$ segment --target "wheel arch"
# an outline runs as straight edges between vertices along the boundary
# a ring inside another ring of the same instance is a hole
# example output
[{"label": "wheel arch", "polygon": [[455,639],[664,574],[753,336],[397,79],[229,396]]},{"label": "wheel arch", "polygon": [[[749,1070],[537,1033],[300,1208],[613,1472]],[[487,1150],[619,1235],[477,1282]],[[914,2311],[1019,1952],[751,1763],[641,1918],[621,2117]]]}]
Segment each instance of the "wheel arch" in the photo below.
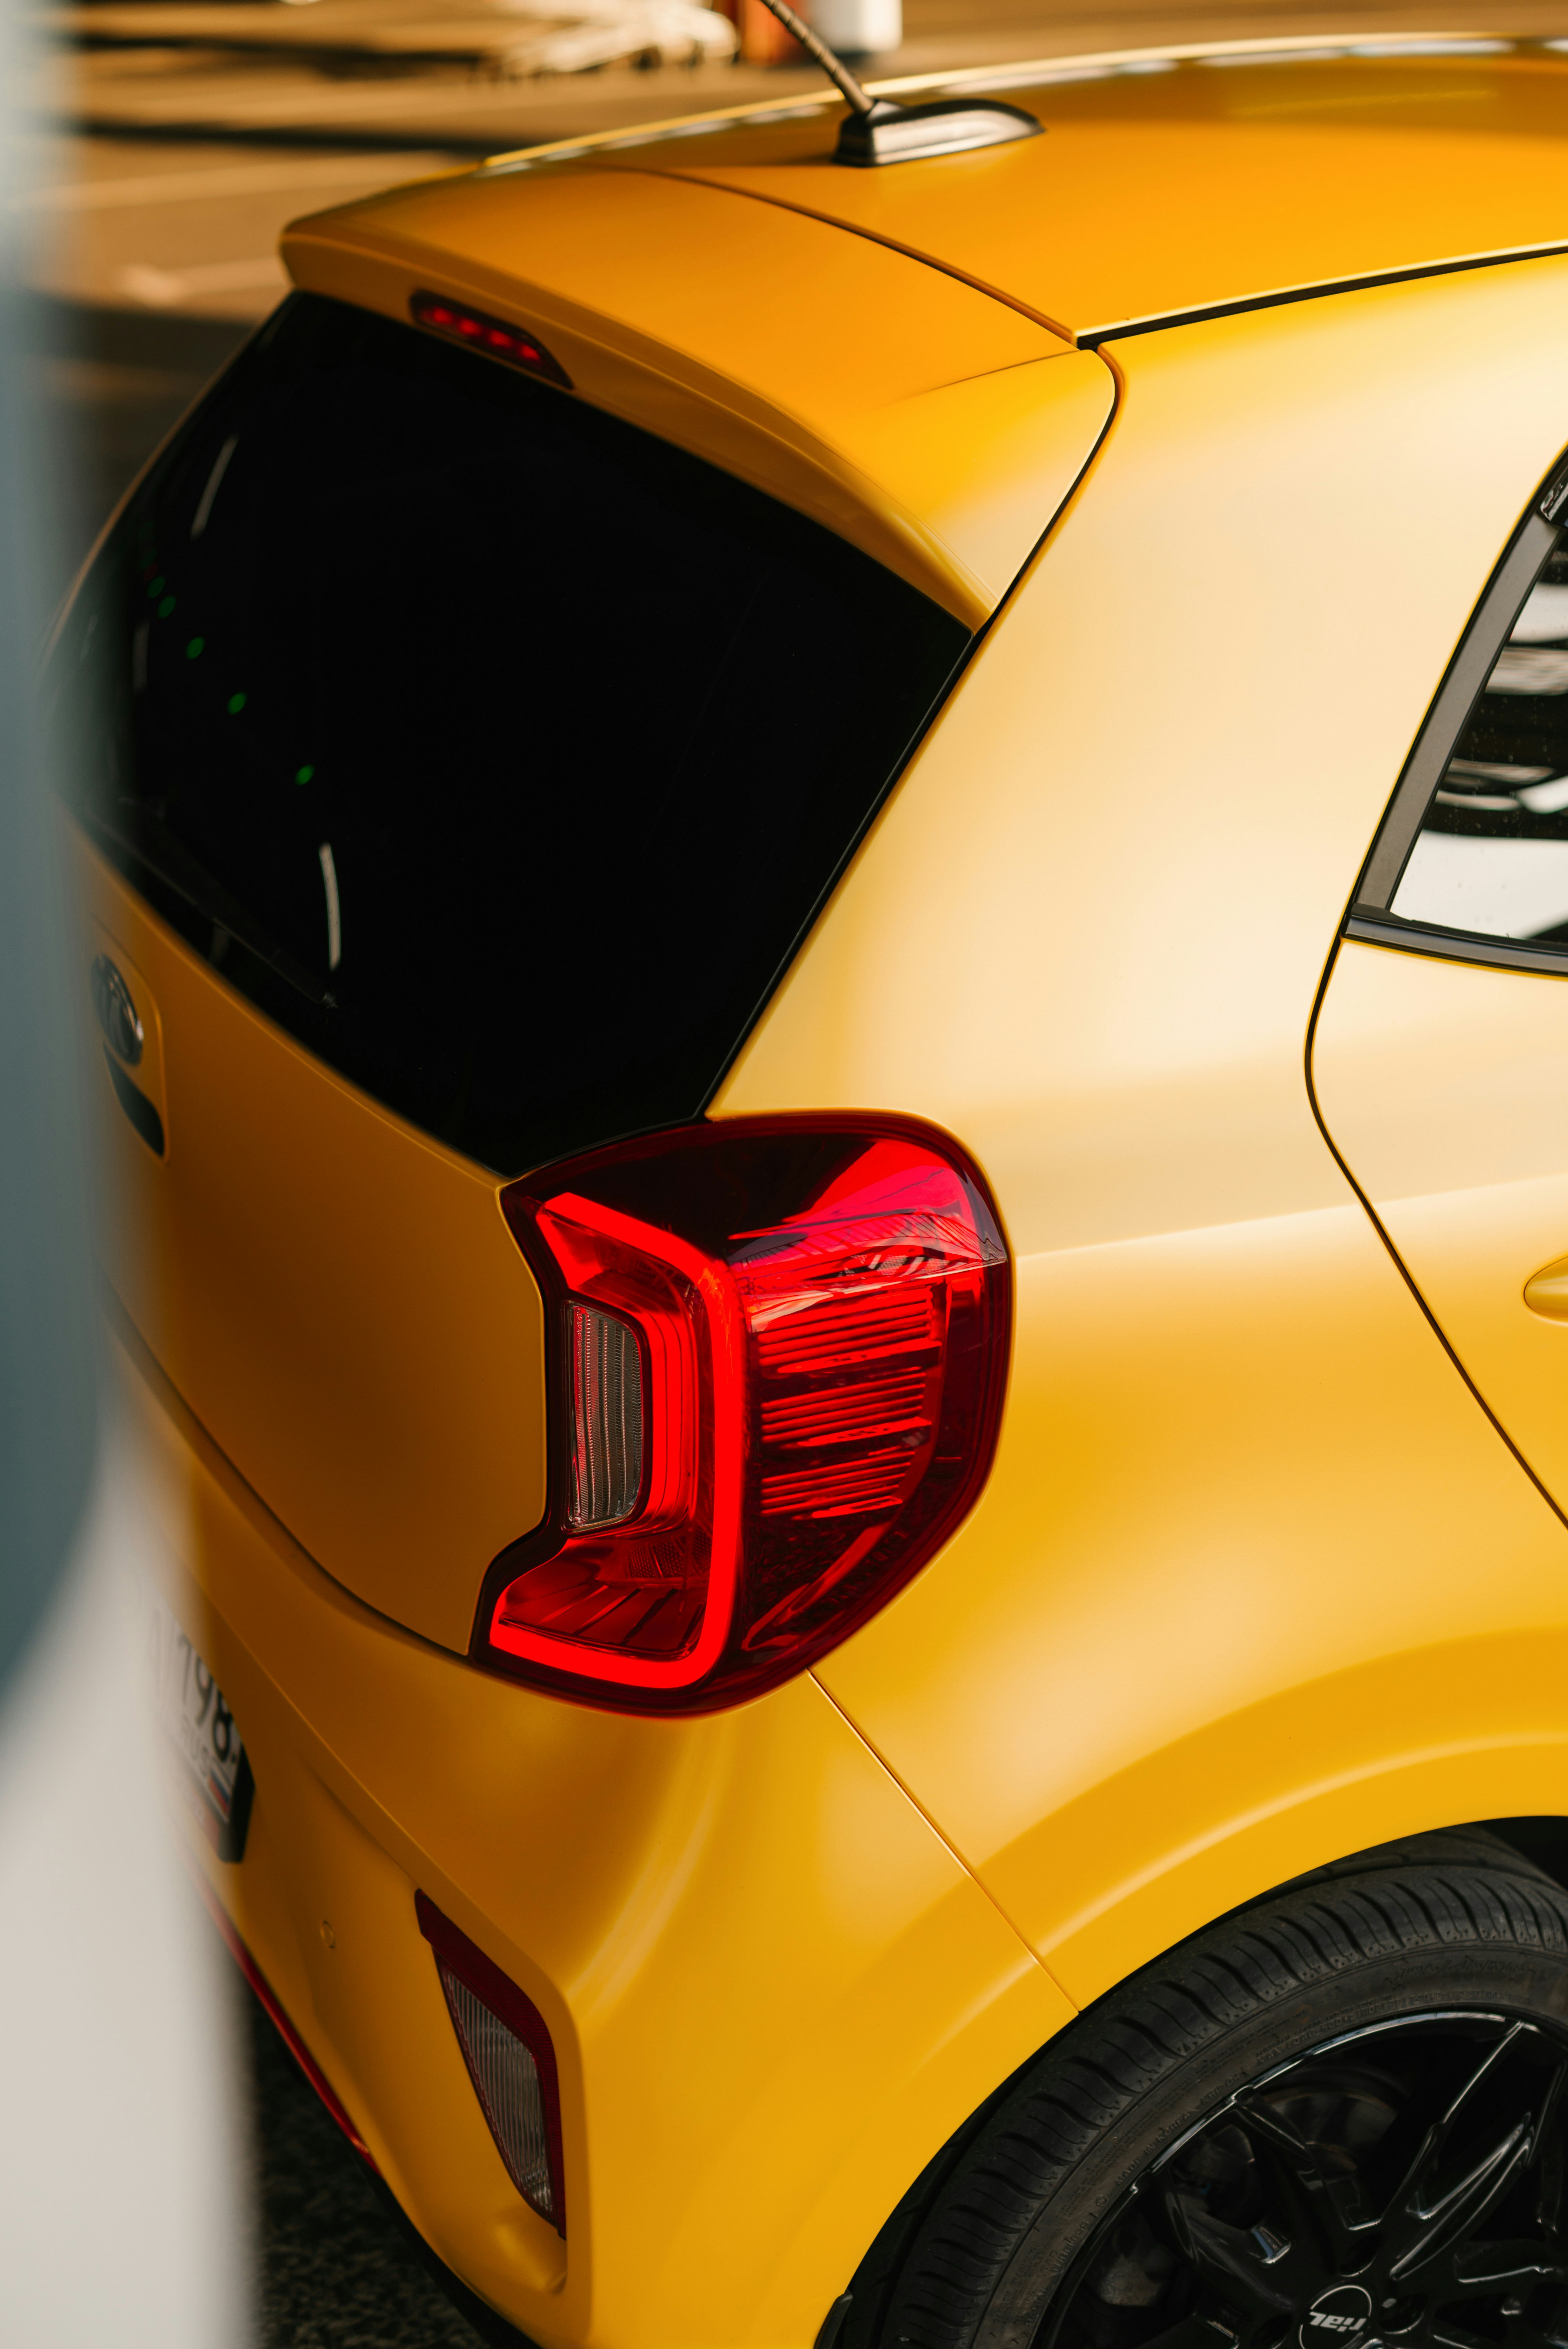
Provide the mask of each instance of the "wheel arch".
[{"label": "wheel arch", "polygon": [[[1460,1857],[1470,1865],[1524,1866],[1568,1891],[1568,1814],[1529,1813],[1502,1816],[1448,1820],[1342,1854],[1261,1889],[1231,1908],[1202,1919],[1181,1940],[1314,1883],[1337,1881],[1399,1861]],[[815,2349],[878,2349],[882,2322],[910,2246],[970,2144],[1039,2060],[1041,2048],[1003,2078],[934,2154],[886,2219],[841,2296],[827,2309]],[[1063,2030],[1069,2033],[1131,1975],[1112,1982]],[[1158,1964],[1181,1945],[1179,1941],[1151,1951],[1133,1973]],[[1057,2045],[1060,2033],[1046,2044]]]},{"label": "wheel arch", "polygon": [[[819,2324],[856,2274],[888,2260],[983,2118],[1080,2013],[1211,1925],[1296,1887],[1304,1878],[1357,1868],[1380,1847],[1483,1828],[1568,1890],[1568,1725],[1559,1692],[1564,1641],[1553,1626],[1538,1624],[1375,1657],[1269,1693],[1153,1748],[1026,1826],[1016,1841],[991,1857],[967,1851],[941,1816],[934,1821],[1062,1993],[1061,2023],[1036,2042],[1043,1982],[954,2002],[942,2040],[942,2080],[889,2077],[878,2114],[855,2116],[779,2266],[768,2320],[782,2314],[782,2276],[814,2273]],[[919,2012],[943,2002],[942,1981],[904,1974]],[[871,2349],[858,2323],[826,2349]]]},{"label": "wheel arch", "polygon": [[[1128,1757],[1038,1813],[990,1855],[967,1854],[977,1874],[1078,2011],[1216,1919],[1279,1890],[1303,1875],[1387,1843],[1489,1821],[1568,1817],[1568,1711],[1562,1697],[1568,1639],[1557,1622],[1536,1620],[1348,1659],[1336,1669],[1293,1680],[1282,1648],[1262,1656],[1252,1670],[1276,1682],[1241,1703],[1217,1706],[1184,1733],[1150,1740],[1125,1707],[1102,1741]],[[1230,1673],[1239,1694],[1251,1674],[1243,1668]]]}]

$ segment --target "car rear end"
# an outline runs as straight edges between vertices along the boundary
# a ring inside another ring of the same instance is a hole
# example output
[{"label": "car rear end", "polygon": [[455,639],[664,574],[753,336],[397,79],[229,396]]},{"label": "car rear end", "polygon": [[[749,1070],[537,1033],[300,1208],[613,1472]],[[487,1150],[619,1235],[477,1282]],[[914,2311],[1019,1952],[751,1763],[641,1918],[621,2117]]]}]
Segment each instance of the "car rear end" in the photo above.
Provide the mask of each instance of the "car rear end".
[{"label": "car rear end", "polygon": [[967,1510],[986,1472],[1005,1397],[1012,1279],[998,1207],[960,1141],[906,1113],[703,1114],[997,605],[1092,454],[1113,400],[1105,364],[948,273],[781,208],[655,176],[566,164],[533,174],[466,175],[303,224],[288,245],[299,287],[152,464],[91,564],[54,644],[48,683],[85,906],[83,1009],[102,1081],[110,1326],[160,1539],[158,1679],[197,1866],[227,1931],[352,2135],[443,2259],[539,2341],[806,2342],[916,2168],[1067,2011],[1049,1979],[809,1671],[916,1573]]}]

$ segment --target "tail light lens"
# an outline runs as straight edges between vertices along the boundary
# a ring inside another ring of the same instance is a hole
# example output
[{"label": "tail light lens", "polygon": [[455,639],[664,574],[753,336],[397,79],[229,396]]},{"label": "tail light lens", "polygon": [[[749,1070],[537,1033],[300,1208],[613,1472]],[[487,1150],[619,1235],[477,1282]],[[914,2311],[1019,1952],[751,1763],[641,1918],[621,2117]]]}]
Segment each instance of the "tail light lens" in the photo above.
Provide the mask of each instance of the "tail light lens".
[{"label": "tail light lens", "polygon": [[572,1486],[568,1515],[574,1529],[602,1528],[622,1521],[634,1512],[641,1487],[644,1454],[642,1373],[636,1330],[629,1321],[573,1301],[568,1308],[571,1382]]},{"label": "tail light lens", "polygon": [[786,1119],[707,1125],[600,1152],[507,1189],[501,1206],[552,1309],[552,1505],[545,1524],[495,1561],[481,1600],[474,1655],[491,1668],[600,1703],[648,1712],[705,1711],[741,1700],[803,1669],[879,1608],[932,1556],[974,1502],[993,1457],[1006,1375],[1011,1299],[1006,1247],[980,1176],[948,1136],[905,1120]]},{"label": "tail light lens", "polygon": [[507,2171],[519,2193],[565,2236],[558,2082],[552,2044],[542,2018],[527,1996],[421,1892],[416,1895],[418,1922],[435,1952],[441,1985],[472,2085]]}]

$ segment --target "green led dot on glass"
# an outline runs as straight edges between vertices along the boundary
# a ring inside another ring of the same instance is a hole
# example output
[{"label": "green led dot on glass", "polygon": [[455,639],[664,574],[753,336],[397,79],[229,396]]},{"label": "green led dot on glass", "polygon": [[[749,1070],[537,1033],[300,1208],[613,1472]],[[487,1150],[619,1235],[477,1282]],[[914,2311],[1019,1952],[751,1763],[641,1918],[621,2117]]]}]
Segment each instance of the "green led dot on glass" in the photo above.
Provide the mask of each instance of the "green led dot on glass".
[{"label": "green led dot on glass", "polygon": [[166,585],[166,577],[160,574],[150,580],[147,590],[150,601],[158,598],[164,591]]},{"label": "green led dot on glass", "polygon": [[186,647],[187,659],[193,660],[199,657],[204,649],[205,639],[198,635],[190,640]]},{"label": "green led dot on glass", "polygon": [[158,617],[166,618],[171,615],[175,608],[175,598],[171,595],[167,595],[162,598],[158,606]]},{"label": "green led dot on glass", "polygon": [[301,767],[297,771],[294,778],[295,783],[302,786],[310,782],[315,771],[314,766],[307,764]]},{"label": "green led dot on glass", "polygon": [[247,697],[245,693],[242,691],[230,696],[226,707],[230,715],[238,715],[245,709]]}]

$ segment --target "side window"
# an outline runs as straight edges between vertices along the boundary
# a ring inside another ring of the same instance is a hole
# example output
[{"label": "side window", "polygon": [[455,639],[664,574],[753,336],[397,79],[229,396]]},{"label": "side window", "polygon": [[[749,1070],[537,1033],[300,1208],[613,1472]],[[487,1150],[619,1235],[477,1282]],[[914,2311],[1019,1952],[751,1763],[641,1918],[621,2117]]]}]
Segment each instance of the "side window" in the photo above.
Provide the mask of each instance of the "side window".
[{"label": "side window", "polygon": [[1568,955],[1568,532],[1555,527],[1560,513],[1568,519],[1568,473],[1559,473],[1528,516],[1494,575],[1411,755],[1365,873],[1348,926],[1350,933],[1418,947],[1424,932],[1443,934],[1442,951],[1481,960],[1562,968]]},{"label": "side window", "polygon": [[1568,950],[1568,553],[1553,553],[1523,605],[1434,793],[1389,910],[1400,918],[1504,938],[1551,943]]}]

